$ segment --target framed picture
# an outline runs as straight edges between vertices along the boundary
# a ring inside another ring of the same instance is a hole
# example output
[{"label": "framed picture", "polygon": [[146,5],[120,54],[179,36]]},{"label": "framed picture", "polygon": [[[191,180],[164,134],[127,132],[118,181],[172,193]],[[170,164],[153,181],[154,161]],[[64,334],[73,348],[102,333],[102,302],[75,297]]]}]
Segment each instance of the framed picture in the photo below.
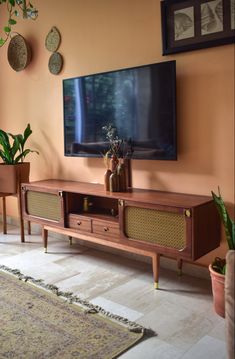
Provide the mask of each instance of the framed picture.
[{"label": "framed picture", "polygon": [[163,55],[205,48],[214,46],[223,45],[235,42],[235,0],[163,0],[161,4],[162,32]]}]

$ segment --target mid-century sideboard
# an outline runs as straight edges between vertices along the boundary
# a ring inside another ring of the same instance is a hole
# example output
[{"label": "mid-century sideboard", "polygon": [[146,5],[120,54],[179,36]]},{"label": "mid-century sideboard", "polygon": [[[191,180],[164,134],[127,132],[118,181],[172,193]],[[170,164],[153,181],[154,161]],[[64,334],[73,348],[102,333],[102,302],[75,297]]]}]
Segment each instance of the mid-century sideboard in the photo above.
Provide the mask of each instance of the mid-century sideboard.
[{"label": "mid-century sideboard", "polygon": [[22,193],[23,219],[41,224],[45,251],[47,251],[48,231],[53,231],[66,235],[70,238],[76,238],[95,243],[101,246],[106,246],[133,253],[151,257],[155,288],[158,288],[160,255],[165,255],[177,259],[179,271],[181,270],[182,260],[194,261],[220,245],[220,219],[211,197],[197,195],[138,189],[132,189],[126,192],[106,192],[102,184],[97,184],[60,180],[44,180],[30,183],[21,184]]}]

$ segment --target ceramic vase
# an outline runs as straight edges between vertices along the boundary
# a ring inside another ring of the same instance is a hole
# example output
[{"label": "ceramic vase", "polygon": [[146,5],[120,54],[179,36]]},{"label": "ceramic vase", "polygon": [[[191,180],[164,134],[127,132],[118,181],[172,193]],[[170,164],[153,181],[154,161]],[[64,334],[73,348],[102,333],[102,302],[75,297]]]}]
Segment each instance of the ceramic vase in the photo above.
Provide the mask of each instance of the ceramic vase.
[{"label": "ceramic vase", "polygon": [[125,192],[127,190],[126,179],[126,171],[125,164],[123,163],[119,163],[117,169],[118,176],[119,182],[119,191],[121,192]]},{"label": "ceramic vase", "polygon": [[119,183],[117,171],[115,170],[111,175],[109,179],[109,183],[110,191],[113,192],[118,192],[119,190]]},{"label": "ceramic vase", "polygon": [[112,172],[114,173],[117,168],[119,162],[117,157],[116,155],[112,155],[111,159],[110,160],[110,167]]},{"label": "ceramic vase", "polygon": [[104,187],[106,191],[110,191],[110,177],[112,173],[113,172],[109,169],[107,169],[104,175]]}]

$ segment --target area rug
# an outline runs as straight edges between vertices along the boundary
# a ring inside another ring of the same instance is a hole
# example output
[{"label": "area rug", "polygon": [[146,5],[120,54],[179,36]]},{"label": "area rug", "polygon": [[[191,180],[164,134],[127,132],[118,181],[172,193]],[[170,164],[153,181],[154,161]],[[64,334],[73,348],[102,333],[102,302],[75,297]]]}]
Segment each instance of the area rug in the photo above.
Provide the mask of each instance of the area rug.
[{"label": "area rug", "polygon": [[156,335],[152,331],[116,315],[111,314],[100,307],[92,304],[70,293],[60,291],[56,286],[44,284],[44,282],[22,274],[17,270],[13,270],[5,266],[0,266],[0,358],[29,359],[68,359],[72,358],[87,359],[107,359],[116,358],[145,337]]}]

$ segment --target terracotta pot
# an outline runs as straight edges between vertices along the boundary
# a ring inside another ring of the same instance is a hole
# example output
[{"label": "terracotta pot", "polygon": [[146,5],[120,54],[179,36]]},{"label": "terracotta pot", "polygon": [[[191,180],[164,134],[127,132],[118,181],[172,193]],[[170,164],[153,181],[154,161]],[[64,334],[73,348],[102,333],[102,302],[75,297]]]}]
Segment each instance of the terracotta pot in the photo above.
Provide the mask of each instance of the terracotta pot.
[{"label": "terracotta pot", "polygon": [[15,194],[18,192],[19,184],[22,183],[28,183],[29,181],[30,163],[28,162],[22,162],[24,163],[13,164],[15,165],[10,165],[2,163],[0,165],[0,192],[5,193]]},{"label": "terracotta pot", "polygon": [[211,279],[212,286],[213,300],[215,312],[222,317],[225,318],[225,275],[219,273],[213,270],[212,265],[210,265],[209,268]]},{"label": "terracotta pot", "polygon": [[235,331],[235,295],[234,297],[235,289],[235,270],[234,272],[235,264],[235,250],[228,250],[226,257],[226,265],[225,288],[225,327],[227,347],[228,359],[234,359],[235,337],[234,335]]}]

